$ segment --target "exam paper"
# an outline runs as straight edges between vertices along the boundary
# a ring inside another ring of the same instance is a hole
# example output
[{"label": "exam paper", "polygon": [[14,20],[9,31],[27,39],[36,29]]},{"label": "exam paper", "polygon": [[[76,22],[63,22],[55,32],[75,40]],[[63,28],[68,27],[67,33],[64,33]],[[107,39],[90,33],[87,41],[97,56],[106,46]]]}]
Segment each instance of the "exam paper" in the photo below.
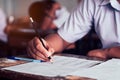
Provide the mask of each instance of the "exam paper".
[{"label": "exam paper", "polygon": [[44,62],[40,63],[32,62],[24,64],[11,67],[4,68],[2,69],[9,70],[19,72],[31,74],[38,75],[48,76],[52,77],[57,76],[65,76],[69,74],[67,73],[71,73],[78,70],[80,71],[80,70],[82,71],[84,69],[89,68],[97,64],[101,63],[101,61],[88,60],[84,59],[80,59],[71,57],[59,56],[54,56],[53,58],[54,62],[52,63],[48,62]]},{"label": "exam paper", "polygon": [[80,70],[77,71],[69,74],[73,75],[80,76],[82,77],[86,77],[93,78],[99,80],[120,80],[120,59],[114,59],[110,60],[106,62],[102,63],[91,68],[80,71]]}]

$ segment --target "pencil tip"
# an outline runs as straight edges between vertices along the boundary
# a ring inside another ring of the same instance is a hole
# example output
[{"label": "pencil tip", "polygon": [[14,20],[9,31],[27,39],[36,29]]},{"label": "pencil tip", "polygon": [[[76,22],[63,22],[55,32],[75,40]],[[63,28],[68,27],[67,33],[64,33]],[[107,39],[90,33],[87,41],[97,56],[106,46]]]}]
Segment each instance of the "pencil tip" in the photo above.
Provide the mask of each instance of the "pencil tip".
[{"label": "pencil tip", "polygon": [[51,60],[52,59],[49,55],[48,59]]}]

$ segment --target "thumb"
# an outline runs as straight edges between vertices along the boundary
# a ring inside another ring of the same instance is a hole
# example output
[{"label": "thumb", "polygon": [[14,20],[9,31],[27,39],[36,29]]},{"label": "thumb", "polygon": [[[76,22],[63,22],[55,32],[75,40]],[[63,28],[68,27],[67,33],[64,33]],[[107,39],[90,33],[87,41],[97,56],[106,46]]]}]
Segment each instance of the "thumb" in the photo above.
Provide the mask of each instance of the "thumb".
[{"label": "thumb", "polygon": [[52,56],[54,52],[55,52],[53,48],[48,48],[49,56]]},{"label": "thumb", "polygon": [[43,39],[42,39],[44,42],[48,52],[48,56],[54,55],[52,54],[56,51]]}]

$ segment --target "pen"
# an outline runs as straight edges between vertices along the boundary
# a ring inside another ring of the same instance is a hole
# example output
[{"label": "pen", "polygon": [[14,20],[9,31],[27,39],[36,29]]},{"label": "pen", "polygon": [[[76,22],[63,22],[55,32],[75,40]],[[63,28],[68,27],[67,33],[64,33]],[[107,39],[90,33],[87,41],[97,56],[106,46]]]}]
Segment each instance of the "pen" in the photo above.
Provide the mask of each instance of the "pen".
[{"label": "pen", "polygon": [[38,60],[26,58],[19,57],[11,56],[12,57],[8,57],[8,59],[16,60],[20,60],[32,62],[44,62],[42,60]]},{"label": "pen", "polygon": [[[39,32],[36,26],[34,26],[34,22],[31,16],[30,19],[30,20],[35,31],[41,42],[43,46],[46,50],[48,50],[43,41],[40,35],[39,36]],[[52,59],[50,55],[48,58],[50,61]]]}]

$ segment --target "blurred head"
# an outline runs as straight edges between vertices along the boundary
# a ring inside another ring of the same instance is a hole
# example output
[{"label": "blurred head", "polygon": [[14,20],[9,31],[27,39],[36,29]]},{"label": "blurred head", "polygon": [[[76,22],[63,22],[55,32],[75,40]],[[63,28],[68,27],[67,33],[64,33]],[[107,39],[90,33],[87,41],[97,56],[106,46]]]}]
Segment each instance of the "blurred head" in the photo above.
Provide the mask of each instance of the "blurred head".
[{"label": "blurred head", "polygon": [[[46,26],[46,29],[57,29],[56,25],[52,22],[58,18],[56,17],[56,10],[57,10],[61,8],[61,5],[57,2],[55,0],[45,0],[48,5],[45,11],[46,14],[46,16],[44,17],[44,20],[43,20],[43,25],[42,25],[45,28],[45,24],[48,23],[48,21],[50,21],[49,25],[48,26]],[[51,20],[51,21],[50,20]]]},{"label": "blurred head", "polygon": [[56,1],[52,0],[45,0],[43,1],[39,1],[32,4],[31,5],[29,9],[29,13],[30,17],[32,17],[35,22],[39,23],[40,28],[43,30],[49,29],[51,27],[49,27],[52,23],[52,22],[55,18],[55,10],[53,5],[57,3]]},{"label": "blurred head", "polygon": [[30,5],[29,10],[29,16],[33,18],[33,20],[37,22],[41,22],[44,15],[44,12],[46,3],[39,1],[37,2],[36,2]]}]

